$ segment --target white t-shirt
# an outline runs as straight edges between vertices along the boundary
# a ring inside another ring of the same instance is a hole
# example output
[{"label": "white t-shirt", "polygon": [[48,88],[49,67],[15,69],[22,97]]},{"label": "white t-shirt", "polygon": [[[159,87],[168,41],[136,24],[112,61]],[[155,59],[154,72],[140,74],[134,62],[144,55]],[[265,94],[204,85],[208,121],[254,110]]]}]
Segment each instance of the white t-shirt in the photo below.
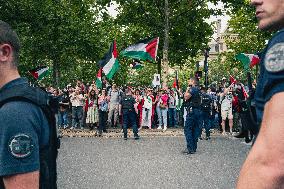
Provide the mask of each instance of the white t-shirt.
[{"label": "white t-shirt", "polygon": [[230,110],[228,109],[232,108],[232,102],[233,98],[232,94],[226,94],[225,96],[221,98],[222,102],[221,100],[221,110]]}]

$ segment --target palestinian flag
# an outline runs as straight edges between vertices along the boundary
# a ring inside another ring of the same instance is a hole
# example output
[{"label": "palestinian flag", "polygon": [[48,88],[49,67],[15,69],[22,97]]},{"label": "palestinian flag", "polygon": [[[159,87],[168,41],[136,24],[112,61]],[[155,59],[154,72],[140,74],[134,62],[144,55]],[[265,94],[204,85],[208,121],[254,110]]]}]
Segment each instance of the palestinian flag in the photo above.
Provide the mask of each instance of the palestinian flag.
[{"label": "palestinian flag", "polygon": [[137,59],[147,61],[156,61],[157,52],[158,48],[159,41],[159,37],[152,39],[147,39],[140,41],[136,44],[130,46],[123,51],[121,52],[121,56]]},{"label": "palestinian flag", "polygon": [[232,85],[236,84],[237,80],[233,77],[230,75],[230,81],[231,85]]},{"label": "palestinian flag", "polygon": [[237,55],[236,54],[236,59],[242,62],[243,65],[245,69],[248,69],[249,67],[251,68],[258,64],[260,61],[260,60],[259,56],[254,54],[249,54],[241,53]]},{"label": "palestinian flag", "polygon": [[96,87],[101,89],[102,87],[102,68],[100,68],[97,75],[96,83]]},{"label": "palestinian flag", "polygon": [[179,89],[178,75],[177,70],[176,72],[173,84],[173,88]]},{"label": "palestinian flag", "polygon": [[113,43],[111,45],[109,50],[104,56],[98,63],[99,67],[102,68],[103,71],[108,79],[112,79],[112,78],[119,68],[120,66],[117,57],[118,57],[118,53],[116,47],[116,43],[114,40]]},{"label": "palestinian flag", "polygon": [[141,69],[143,66],[139,60],[134,60],[132,64],[131,65],[132,69]]},{"label": "palestinian flag", "polygon": [[37,80],[40,80],[44,77],[49,74],[49,67],[45,66],[40,66],[34,69],[30,70],[29,69],[29,73]]},{"label": "palestinian flag", "polygon": [[241,87],[243,94],[246,100],[248,98],[249,96],[246,90],[245,89],[244,85],[242,84],[241,83]]}]

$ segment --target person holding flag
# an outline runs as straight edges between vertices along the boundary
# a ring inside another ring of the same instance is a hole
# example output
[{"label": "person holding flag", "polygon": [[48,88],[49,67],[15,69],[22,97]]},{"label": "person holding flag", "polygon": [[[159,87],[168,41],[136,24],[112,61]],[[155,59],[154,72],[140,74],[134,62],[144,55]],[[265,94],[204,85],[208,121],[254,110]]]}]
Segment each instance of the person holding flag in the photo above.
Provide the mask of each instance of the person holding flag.
[{"label": "person holding flag", "polygon": [[220,95],[221,112],[222,122],[221,127],[222,125],[222,135],[226,135],[225,128],[226,119],[230,120],[229,121],[230,134],[232,134],[233,128],[233,120],[232,103],[233,100],[232,89],[233,91],[232,86],[233,85],[236,83],[234,81],[231,85],[224,89],[224,90]]}]

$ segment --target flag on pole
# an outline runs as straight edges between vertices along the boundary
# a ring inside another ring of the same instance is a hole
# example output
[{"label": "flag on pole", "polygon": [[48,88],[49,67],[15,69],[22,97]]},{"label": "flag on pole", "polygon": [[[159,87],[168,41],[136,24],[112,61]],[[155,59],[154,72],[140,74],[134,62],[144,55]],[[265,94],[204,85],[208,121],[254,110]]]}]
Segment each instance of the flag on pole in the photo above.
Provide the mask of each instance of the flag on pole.
[{"label": "flag on pole", "polygon": [[243,65],[246,70],[250,68],[249,67],[251,68],[258,64],[260,61],[260,59],[258,55],[254,54],[249,54],[241,53],[237,55],[236,54],[236,59],[242,62]]},{"label": "flag on pole", "polygon": [[177,70],[175,73],[175,76],[173,84],[173,88],[179,89],[178,75]]},{"label": "flag on pole", "polygon": [[[248,94],[244,87],[244,86],[241,82],[240,86],[241,84],[241,89],[243,94],[246,99],[247,99],[249,95]],[[238,82],[237,81],[234,77],[230,76],[230,79],[231,85],[234,85]]]},{"label": "flag on pole", "polygon": [[40,66],[34,69],[30,70],[29,69],[29,73],[37,80],[40,80],[44,78],[44,77],[50,73],[49,68],[50,67],[44,66]]},{"label": "flag on pole", "polygon": [[140,41],[136,44],[130,46],[121,52],[121,56],[126,57],[142,60],[147,61],[156,61],[157,52],[158,48],[159,41],[159,37],[152,39],[145,39],[141,41]]},{"label": "flag on pole", "polygon": [[243,84],[241,84],[241,88],[244,96],[246,100],[248,98],[249,96],[246,90],[245,89]]},{"label": "flag on pole", "polygon": [[236,84],[237,80],[233,77],[230,75],[230,81],[231,85],[232,85]]},{"label": "flag on pole", "polygon": [[143,67],[143,66],[139,60],[135,59],[131,65],[132,65],[132,69],[139,69]]},{"label": "flag on pole", "polygon": [[114,40],[113,43],[111,45],[109,50],[104,56],[98,63],[99,67],[102,68],[103,71],[108,79],[112,79],[112,78],[114,75],[118,70],[120,66],[117,57],[118,57],[118,53],[116,47],[116,43]]},{"label": "flag on pole", "polygon": [[100,68],[97,75],[96,83],[96,87],[101,89],[102,87],[102,68]]}]

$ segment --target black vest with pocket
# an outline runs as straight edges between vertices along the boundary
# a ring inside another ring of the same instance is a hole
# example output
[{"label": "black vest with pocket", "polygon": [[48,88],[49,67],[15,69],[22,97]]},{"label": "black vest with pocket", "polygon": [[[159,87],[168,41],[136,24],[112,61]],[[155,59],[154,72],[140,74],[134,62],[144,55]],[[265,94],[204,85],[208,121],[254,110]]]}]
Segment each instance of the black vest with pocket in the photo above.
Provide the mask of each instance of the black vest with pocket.
[{"label": "black vest with pocket", "polygon": [[[22,85],[18,85],[8,89],[4,90],[0,95],[0,108],[5,104],[12,101],[23,101],[34,104],[39,107],[40,107],[47,119],[49,127],[49,138],[48,147],[43,150],[40,150],[40,189],[57,189],[57,169],[56,162],[58,151],[60,144],[59,138],[57,136],[57,132],[55,116],[57,102],[43,90],[29,86],[27,83]],[[1,178],[0,182],[0,186],[4,184]]]}]

